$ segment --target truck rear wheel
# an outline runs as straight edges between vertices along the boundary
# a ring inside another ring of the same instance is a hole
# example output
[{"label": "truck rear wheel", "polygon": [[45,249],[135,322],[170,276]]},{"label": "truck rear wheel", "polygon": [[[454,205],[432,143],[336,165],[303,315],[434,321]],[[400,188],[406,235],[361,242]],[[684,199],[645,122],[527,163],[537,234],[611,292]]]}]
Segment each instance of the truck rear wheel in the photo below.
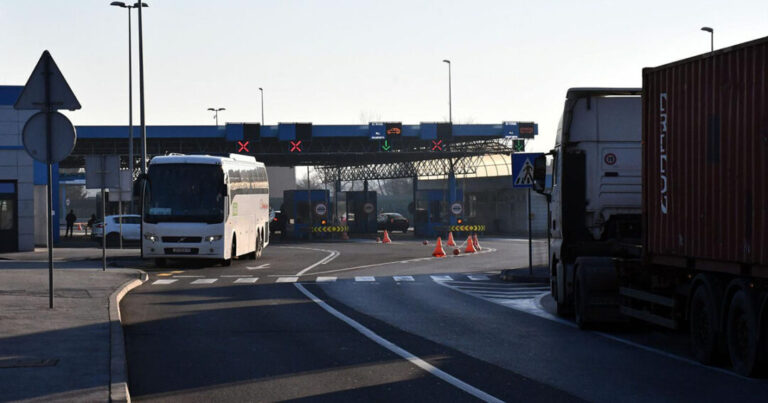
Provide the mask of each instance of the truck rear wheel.
[{"label": "truck rear wheel", "polygon": [[691,346],[695,357],[700,362],[704,364],[711,364],[715,362],[718,354],[718,337],[717,314],[713,296],[710,291],[707,285],[702,284],[701,286],[697,287],[691,299],[689,317]]},{"label": "truck rear wheel", "polygon": [[747,291],[740,289],[734,293],[729,306],[726,329],[727,340],[727,344],[732,365],[734,370],[738,373],[745,376],[751,376],[756,372],[758,365],[758,324],[756,310],[754,303]]}]

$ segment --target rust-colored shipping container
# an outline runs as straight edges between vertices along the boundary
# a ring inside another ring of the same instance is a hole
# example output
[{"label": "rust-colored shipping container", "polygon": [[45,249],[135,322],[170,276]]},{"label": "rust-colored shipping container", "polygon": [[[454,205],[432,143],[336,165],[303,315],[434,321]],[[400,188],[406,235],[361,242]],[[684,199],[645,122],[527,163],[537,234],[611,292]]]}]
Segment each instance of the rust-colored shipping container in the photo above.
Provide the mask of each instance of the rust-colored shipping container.
[{"label": "rust-colored shipping container", "polygon": [[768,37],[714,52],[643,71],[643,192],[644,248],[651,261],[675,265],[693,265],[700,269],[768,277]]}]

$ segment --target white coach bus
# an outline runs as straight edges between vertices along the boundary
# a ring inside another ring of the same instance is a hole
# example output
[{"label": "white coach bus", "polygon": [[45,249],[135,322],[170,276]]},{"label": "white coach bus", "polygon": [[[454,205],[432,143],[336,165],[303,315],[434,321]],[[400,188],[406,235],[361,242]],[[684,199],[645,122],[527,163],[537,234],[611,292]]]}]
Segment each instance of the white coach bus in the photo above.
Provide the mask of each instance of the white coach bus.
[{"label": "white coach bus", "polygon": [[167,258],[221,259],[224,265],[230,265],[233,259],[244,255],[256,259],[269,243],[269,190],[266,169],[263,163],[257,162],[254,157],[231,154],[227,157],[200,155],[174,155],[156,157],[151,160],[145,180],[142,248],[144,258],[154,258],[157,266],[164,266]]}]

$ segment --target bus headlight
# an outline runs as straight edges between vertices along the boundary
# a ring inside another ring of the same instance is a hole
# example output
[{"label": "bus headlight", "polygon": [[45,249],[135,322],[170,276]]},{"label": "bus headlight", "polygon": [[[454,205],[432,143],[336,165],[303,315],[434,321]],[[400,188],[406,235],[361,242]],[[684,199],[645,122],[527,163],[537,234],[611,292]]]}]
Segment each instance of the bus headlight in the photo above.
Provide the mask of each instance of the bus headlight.
[{"label": "bus headlight", "polygon": [[216,235],[214,236],[206,236],[205,239],[206,241],[211,242],[217,241],[221,239],[222,237],[222,235]]},{"label": "bus headlight", "polygon": [[154,243],[158,240],[158,238],[155,234],[151,233],[145,233],[144,235],[144,239],[149,240]]}]

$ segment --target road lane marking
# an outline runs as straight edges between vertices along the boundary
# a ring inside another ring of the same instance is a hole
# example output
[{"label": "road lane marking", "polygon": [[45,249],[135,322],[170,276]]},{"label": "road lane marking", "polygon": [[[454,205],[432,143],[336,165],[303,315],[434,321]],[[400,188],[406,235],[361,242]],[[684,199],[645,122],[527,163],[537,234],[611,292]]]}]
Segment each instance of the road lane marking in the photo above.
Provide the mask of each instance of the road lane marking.
[{"label": "road lane marking", "polygon": [[201,278],[205,276],[199,275],[173,275],[173,278]]},{"label": "road lane marking", "polygon": [[259,278],[257,277],[242,277],[235,280],[234,283],[255,283],[257,282]]},{"label": "road lane marking", "polygon": [[270,263],[266,263],[261,265],[253,267],[249,266],[246,266],[246,269],[251,270],[255,270],[268,268],[270,265]]},{"label": "road lane marking", "polygon": [[[314,275],[335,273],[354,270],[395,264],[400,264],[406,262],[416,262],[434,260],[440,258],[430,257],[425,257],[423,258],[409,259],[370,264],[338,269],[316,272],[313,273]],[[479,255],[483,253],[490,253],[498,251],[492,248],[487,248],[482,251],[470,255]],[[447,258],[452,258],[464,256],[465,255],[448,255]],[[308,249],[306,248],[299,248],[302,249]]]},{"label": "road lane marking", "polygon": [[298,247],[284,246],[280,246],[277,248],[286,248],[307,250],[323,252],[329,253],[329,255],[324,258],[305,268],[296,274],[296,276],[301,276],[319,265],[323,265],[330,262],[340,255],[340,252],[334,250],[330,250],[314,248]]},{"label": "road lane marking", "polygon": [[217,281],[217,279],[215,278],[206,278],[202,279],[198,279],[190,283],[193,284],[211,284]]},{"label": "road lane marking", "polygon": [[337,277],[329,276],[322,276],[316,278],[316,282],[335,282],[337,279]]},{"label": "road lane marking", "polygon": [[503,401],[437,368],[426,361],[420,358],[380,336],[353,319],[338,311],[317,297],[309,291],[302,285],[297,283],[293,285],[298,288],[305,296],[317,304],[327,312],[352,327],[360,333],[376,343],[415,365],[423,370],[465,392],[481,400],[488,402],[503,402]]},{"label": "road lane marking", "polygon": [[175,279],[158,279],[151,284],[154,285],[164,285],[171,284],[177,281],[179,281]]},{"label": "road lane marking", "polygon": [[295,283],[298,279],[298,277],[296,276],[292,276],[288,277],[278,277],[275,282],[278,283]]},{"label": "road lane marking", "polygon": [[485,275],[467,275],[468,278],[473,281],[485,281],[490,279],[489,276]]},{"label": "road lane marking", "polygon": [[406,282],[411,282],[415,281],[413,277],[414,276],[407,275],[409,276],[393,276],[393,280],[397,282],[403,282],[408,281]]},{"label": "road lane marking", "polygon": [[252,277],[252,275],[222,275],[218,277],[227,278],[239,278]]},{"label": "road lane marking", "polygon": [[429,277],[431,277],[433,281],[439,282],[446,281],[451,281],[453,280],[451,276],[445,275],[433,275]]},{"label": "road lane marking", "polygon": [[375,281],[375,277],[371,276],[356,276],[355,279],[356,282],[373,282]]}]

